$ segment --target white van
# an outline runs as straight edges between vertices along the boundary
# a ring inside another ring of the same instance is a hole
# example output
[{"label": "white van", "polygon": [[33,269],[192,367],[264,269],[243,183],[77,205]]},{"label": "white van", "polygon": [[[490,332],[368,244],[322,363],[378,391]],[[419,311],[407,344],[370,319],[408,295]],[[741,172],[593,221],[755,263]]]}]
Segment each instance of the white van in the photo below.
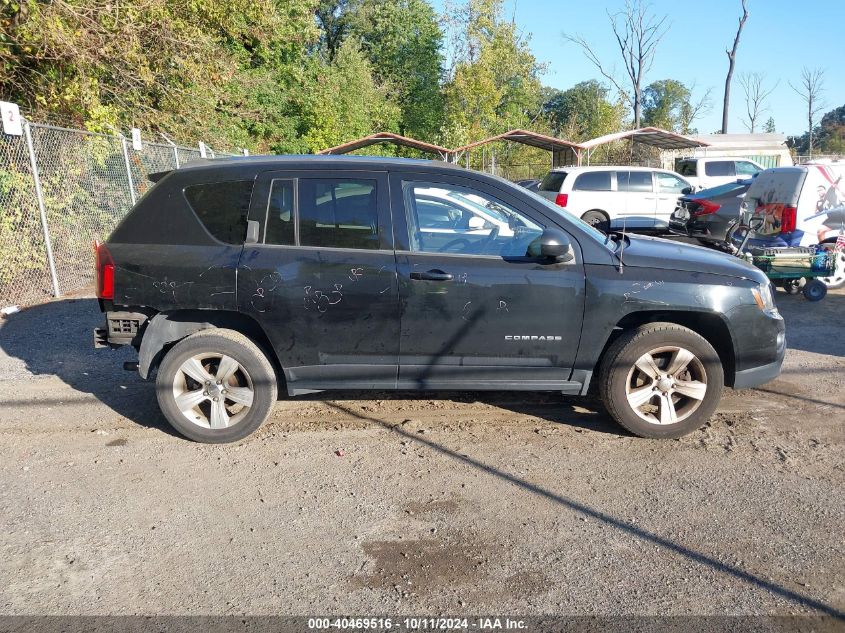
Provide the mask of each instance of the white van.
[{"label": "white van", "polygon": [[[752,243],[770,246],[809,246],[815,244],[834,244],[841,233],[845,233],[845,163],[825,163],[767,169],[759,174],[747,192],[744,205],[746,212],[763,217],[763,224],[755,233]],[[845,285],[845,253],[839,251],[835,276],[823,280],[830,287],[839,287]]]},{"label": "white van", "polygon": [[744,158],[722,157],[692,157],[675,160],[675,171],[682,176],[697,190],[709,188],[743,179],[751,178],[765,169],[760,164],[750,159]]},{"label": "white van", "polygon": [[541,182],[537,193],[563,207],[566,211],[599,228],[626,226],[631,229],[668,229],[668,220],[675,209],[678,198],[691,190],[691,184],[679,175],[667,170],[639,167],[595,167],[559,168],[548,173]]}]

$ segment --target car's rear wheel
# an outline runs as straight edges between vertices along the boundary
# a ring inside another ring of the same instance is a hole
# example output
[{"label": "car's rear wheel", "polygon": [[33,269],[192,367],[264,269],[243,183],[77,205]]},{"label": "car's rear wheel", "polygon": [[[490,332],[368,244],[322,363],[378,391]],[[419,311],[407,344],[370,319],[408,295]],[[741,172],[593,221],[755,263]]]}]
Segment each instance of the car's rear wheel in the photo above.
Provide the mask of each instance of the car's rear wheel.
[{"label": "car's rear wheel", "polygon": [[635,435],[651,438],[677,438],[701,427],[707,422],[718,404],[724,384],[723,368],[717,353],[705,339],[688,328],[673,323],[652,323],[623,333],[608,349],[602,363],[599,386],[602,398],[610,414],[616,421]]},{"label": "car's rear wheel", "polygon": [[609,219],[607,215],[601,211],[597,210],[591,210],[584,213],[581,217],[583,221],[597,229],[606,232],[609,230]]},{"label": "car's rear wheel", "polygon": [[159,368],[156,382],[157,396],[161,410],[172,426],[183,435],[195,441],[210,443],[224,443],[240,440],[255,431],[269,416],[277,396],[277,381],[273,367],[263,352],[249,339],[236,331],[224,329],[209,329],[188,336],[168,351]]}]

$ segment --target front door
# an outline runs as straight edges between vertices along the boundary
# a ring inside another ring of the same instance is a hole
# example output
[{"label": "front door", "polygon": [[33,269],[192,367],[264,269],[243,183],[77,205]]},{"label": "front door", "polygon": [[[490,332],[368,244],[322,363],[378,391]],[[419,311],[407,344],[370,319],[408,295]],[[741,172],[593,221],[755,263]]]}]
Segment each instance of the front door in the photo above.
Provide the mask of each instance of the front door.
[{"label": "front door", "polygon": [[261,224],[259,244],[246,245],[238,268],[237,300],[239,311],[255,318],[269,338],[283,367],[290,394],[334,388],[395,388],[398,368],[398,313],[397,286],[386,173],[380,172],[265,172],[257,179],[249,217]]},{"label": "front door", "polygon": [[655,172],[656,183],[657,187],[657,219],[668,223],[669,218],[678,206],[678,199],[683,195],[683,191],[690,186],[685,180],[673,174],[666,172]]},{"label": "front door", "polygon": [[537,239],[550,221],[507,191],[464,177],[392,173],[391,180],[401,319],[399,388],[567,390],[580,337],[584,304],[584,270],[576,243],[576,259],[567,263],[555,263],[537,257]]}]

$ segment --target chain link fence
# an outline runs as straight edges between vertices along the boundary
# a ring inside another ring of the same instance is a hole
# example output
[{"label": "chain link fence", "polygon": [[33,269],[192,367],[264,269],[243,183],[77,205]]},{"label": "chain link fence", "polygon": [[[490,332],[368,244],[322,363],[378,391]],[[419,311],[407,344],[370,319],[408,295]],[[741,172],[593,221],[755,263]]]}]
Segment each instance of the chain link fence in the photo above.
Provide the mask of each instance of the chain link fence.
[{"label": "chain link fence", "polygon": [[[88,288],[94,283],[92,241],[105,239],[150,185],[148,174],[177,168],[201,158],[201,149],[169,144],[144,142],[139,150],[133,149],[132,143],[121,135],[110,135],[26,122],[22,136],[0,134],[0,307],[32,304]],[[208,147],[206,157],[233,156],[237,154],[214,152]]]}]

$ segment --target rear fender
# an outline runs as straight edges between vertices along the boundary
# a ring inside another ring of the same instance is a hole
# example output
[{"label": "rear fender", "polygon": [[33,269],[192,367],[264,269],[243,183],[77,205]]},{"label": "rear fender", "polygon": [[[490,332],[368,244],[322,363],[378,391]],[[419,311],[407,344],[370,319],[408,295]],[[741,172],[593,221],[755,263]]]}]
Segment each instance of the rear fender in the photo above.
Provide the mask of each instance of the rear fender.
[{"label": "rear fender", "polygon": [[259,346],[276,369],[278,375],[281,375],[278,359],[265,333],[254,319],[238,312],[224,311],[180,310],[168,312],[160,312],[150,319],[145,327],[139,350],[139,361],[138,370],[141,377],[146,380],[158,366],[170,346],[193,333],[212,328],[225,328],[237,331],[248,337]]}]

